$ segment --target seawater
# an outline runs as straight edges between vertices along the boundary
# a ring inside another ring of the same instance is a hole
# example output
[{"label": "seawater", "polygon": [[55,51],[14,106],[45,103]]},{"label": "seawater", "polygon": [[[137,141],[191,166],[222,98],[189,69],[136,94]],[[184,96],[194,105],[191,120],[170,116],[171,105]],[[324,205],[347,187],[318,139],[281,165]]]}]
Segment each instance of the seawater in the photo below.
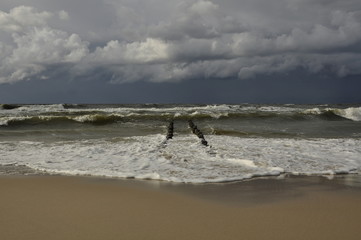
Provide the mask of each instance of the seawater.
[{"label": "seawater", "polygon": [[[83,175],[158,180],[193,183],[234,181],[264,176],[275,176],[283,174],[308,175],[360,174],[361,164],[361,105],[257,105],[251,104],[229,105],[159,105],[155,104],[125,105],[95,105],[59,104],[57,105],[21,105],[0,109],[0,165],[26,166],[36,170],[59,174],[74,175]],[[192,133],[187,122],[190,118],[203,133],[209,146],[202,145],[199,138]],[[170,120],[174,120],[174,137],[166,141],[167,127]]]}]

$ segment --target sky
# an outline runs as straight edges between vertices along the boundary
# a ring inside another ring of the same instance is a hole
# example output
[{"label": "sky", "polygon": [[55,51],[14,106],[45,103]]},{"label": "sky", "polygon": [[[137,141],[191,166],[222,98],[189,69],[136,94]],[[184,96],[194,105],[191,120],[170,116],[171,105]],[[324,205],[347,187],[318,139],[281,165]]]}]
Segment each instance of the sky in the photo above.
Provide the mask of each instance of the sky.
[{"label": "sky", "polygon": [[0,103],[361,103],[361,2],[357,0],[61,0],[0,0]]}]

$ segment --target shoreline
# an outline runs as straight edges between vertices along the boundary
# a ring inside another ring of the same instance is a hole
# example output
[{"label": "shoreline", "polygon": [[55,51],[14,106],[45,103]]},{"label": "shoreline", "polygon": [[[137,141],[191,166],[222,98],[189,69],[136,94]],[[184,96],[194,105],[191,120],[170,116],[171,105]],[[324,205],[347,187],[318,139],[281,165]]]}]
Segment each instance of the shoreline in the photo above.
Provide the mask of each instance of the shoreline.
[{"label": "shoreline", "polygon": [[282,179],[275,178],[219,184],[175,184],[156,181],[126,180],[86,177],[52,176],[24,176],[15,175],[11,176],[0,176],[0,189],[2,193],[0,200],[0,229],[2,237],[9,240],[16,239],[78,239],[201,239],[337,239],[358,239],[361,233],[359,226],[361,218],[361,176],[336,176],[333,180],[317,177],[289,177]]},{"label": "shoreline", "polygon": [[161,180],[126,178],[116,178],[86,175],[72,175],[54,174],[36,170],[22,165],[6,164],[8,165],[0,165],[0,179],[5,178],[31,178],[35,177],[62,178],[76,179],[107,184],[112,184],[143,189],[157,190],[176,193],[190,196],[205,200],[234,205],[261,204],[296,198],[306,195],[311,192],[327,192],[331,191],[361,193],[361,174],[355,174],[317,175],[301,175],[283,174],[276,176],[264,176],[234,181],[201,183],[188,183],[170,182]]}]

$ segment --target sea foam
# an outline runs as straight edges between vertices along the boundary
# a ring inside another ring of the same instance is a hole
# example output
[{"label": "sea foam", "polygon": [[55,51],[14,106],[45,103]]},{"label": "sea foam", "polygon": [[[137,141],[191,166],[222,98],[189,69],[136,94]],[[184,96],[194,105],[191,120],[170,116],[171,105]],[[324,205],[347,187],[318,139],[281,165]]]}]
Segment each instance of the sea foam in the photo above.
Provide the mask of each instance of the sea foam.
[{"label": "sea foam", "polygon": [[240,138],[228,136],[207,136],[207,140],[211,143],[212,147],[206,147],[200,144],[198,138],[193,135],[177,135],[166,143],[163,134],[140,136],[106,139],[96,139],[76,141],[65,141],[48,143],[31,141],[6,141],[0,143],[0,164],[14,164],[14,158],[17,165],[25,165],[32,168],[58,174],[75,175],[86,175],[112,177],[161,180],[175,182],[198,183],[233,181],[262,176],[279,175],[283,173],[309,175],[329,175],[341,173],[360,173],[361,161],[360,139],[284,139]]}]

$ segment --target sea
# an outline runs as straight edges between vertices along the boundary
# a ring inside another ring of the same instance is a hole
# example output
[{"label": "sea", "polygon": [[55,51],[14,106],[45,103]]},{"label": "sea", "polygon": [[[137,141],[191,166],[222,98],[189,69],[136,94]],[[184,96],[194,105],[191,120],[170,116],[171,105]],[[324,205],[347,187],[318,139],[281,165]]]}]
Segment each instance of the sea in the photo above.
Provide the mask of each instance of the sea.
[{"label": "sea", "polygon": [[[250,104],[218,104],[212,105],[190,104],[66,104],[34,105],[28,104],[10,105],[2,104],[0,108],[0,174],[28,174],[23,168],[29,169],[37,173],[115,178],[125,178],[163,181],[179,183],[219,183],[274,176],[296,175],[333,177],[342,174],[361,174],[361,104],[336,105]],[[195,135],[189,124],[190,119],[199,131]],[[171,138],[169,134],[171,122],[173,124]],[[203,138],[198,137],[200,132]]]}]

